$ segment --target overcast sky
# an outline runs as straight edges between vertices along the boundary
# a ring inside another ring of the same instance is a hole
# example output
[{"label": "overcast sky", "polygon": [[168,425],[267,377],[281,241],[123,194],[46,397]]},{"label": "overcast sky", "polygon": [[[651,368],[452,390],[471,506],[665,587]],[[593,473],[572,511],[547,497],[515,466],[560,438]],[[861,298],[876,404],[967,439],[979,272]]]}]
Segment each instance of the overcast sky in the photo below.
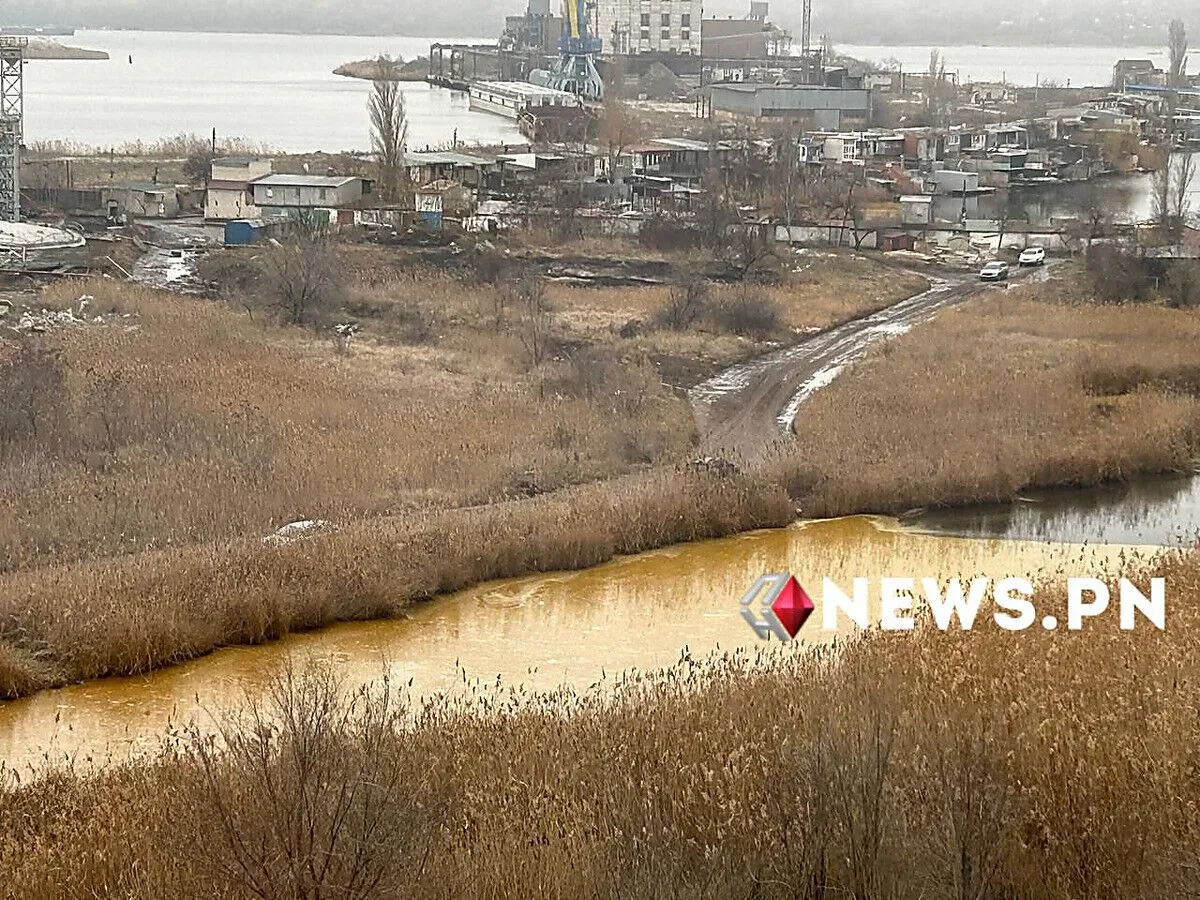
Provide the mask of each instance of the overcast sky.
[{"label": "overcast sky", "polygon": [[[828,32],[834,43],[1039,45],[1056,44],[1145,47],[1164,43],[1169,18],[1182,15],[1194,34],[1200,34],[1200,0],[1025,0],[1006,4],[983,0],[814,0],[814,37]],[[499,37],[505,16],[521,13],[527,0],[449,0],[440,4],[421,0],[0,0],[0,20],[15,24],[145,29],[382,34],[454,37]],[[803,0],[772,0],[771,18],[794,31],[799,25]],[[749,0],[705,0],[706,16],[744,16],[749,10]],[[557,10],[561,0],[551,0]]]}]

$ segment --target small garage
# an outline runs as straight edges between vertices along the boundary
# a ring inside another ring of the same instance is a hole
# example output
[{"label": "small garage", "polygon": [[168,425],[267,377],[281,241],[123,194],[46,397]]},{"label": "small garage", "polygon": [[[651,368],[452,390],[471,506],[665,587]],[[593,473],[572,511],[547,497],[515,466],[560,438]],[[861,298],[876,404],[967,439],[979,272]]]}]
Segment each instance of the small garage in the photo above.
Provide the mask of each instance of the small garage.
[{"label": "small garage", "polygon": [[879,249],[885,252],[906,251],[915,251],[916,237],[906,232],[898,231],[889,231],[882,234],[879,239]]}]

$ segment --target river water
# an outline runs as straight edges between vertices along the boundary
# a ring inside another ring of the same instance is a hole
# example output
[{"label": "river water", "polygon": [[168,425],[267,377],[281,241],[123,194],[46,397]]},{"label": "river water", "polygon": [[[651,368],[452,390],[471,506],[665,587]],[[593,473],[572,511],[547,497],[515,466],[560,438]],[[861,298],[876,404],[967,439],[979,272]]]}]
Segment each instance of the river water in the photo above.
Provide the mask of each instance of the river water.
[{"label": "river water", "polygon": [[[369,146],[366,82],[331,75],[338,64],[388,53],[408,59],[428,54],[430,38],[219,34],[117,31],[80,31],[66,43],[109,52],[109,61],[30,61],[26,67],[26,139],[30,142],[59,140],[106,148],[136,141],[148,142],[183,133],[242,137],[288,152],[366,150]],[[948,69],[972,78],[1033,84],[1038,77],[1077,85],[1110,83],[1114,61],[1128,55],[1162,60],[1162,48],[1053,48],[953,47],[943,49]],[[404,86],[410,114],[410,147],[446,145],[456,137],[468,143],[517,143],[522,141],[514,123],[502,117],[469,111],[466,95],[415,83]],[[837,49],[856,57],[878,61],[897,58],[910,73],[928,69],[930,47],[843,46]],[[481,32],[499,31],[500,23],[479,22]],[[484,39],[462,39],[458,42],[485,43]]]},{"label": "river water", "polygon": [[[430,38],[169,33],[118,31],[79,31],[64,43],[109,52],[109,61],[29,61],[25,69],[26,142],[57,141],[108,148],[138,141],[149,142],[180,134],[210,135],[214,126],[222,138],[241,137],[274,150],[293,152],[364,150],[369,149],[368,82],[331,74],[341,64],[387,53],[409,59],[429,53]],[[502,144],[523,142],[514,120],[470,110],[466,94],[428,87],[425,83],[407,83],[403,86],[410,120],[409,146],[413,149],[450,144],[455,138],[468,143]]]},{"label": "river water", "polygon": [[[739,597],[763,574],[790,570],[804,584],[819,586],[825,576],[848,588],[855,577],[906,576],[1027,576],[1113,572],[1132,554],[1148,559],[1157,549],[1035,541],[957,538],[905,532],[894,521],[860,518],[795,525],[791,528],[666,549],[576,573],[551,574],[486,585],[416,606],[407,620],[339,626],[257,648],[232,649],[142,678],[110,679],[48,692],[0,706],[0,760],[19,771],[72,759],[82,764],[122,758],[157,747],[170,725],[196,721],[203,727],[247,695],[261,693],[270,678],[291,661],[327,660],[353,685],[376,681],[386,672],[396,684],[413,679],[413,691],[420,695],[460,690],[480,682],[548,689],[565,684],[584,689],[607,674],[667,667],[686,649],[693,655],[759,645],[756,635],[740,617]],[[802,634],[810,641],[829,642],[836,635],[822,632],[818,612]]]}]

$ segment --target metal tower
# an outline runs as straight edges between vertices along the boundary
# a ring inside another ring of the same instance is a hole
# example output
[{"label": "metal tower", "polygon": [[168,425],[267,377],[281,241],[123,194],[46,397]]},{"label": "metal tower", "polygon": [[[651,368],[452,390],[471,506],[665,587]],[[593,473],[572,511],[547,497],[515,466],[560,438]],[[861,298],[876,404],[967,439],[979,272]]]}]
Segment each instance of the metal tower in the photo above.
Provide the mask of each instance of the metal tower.
[{"label": "metal tower", "polygon": [[23,75],[24,53],[29,40],[24,37],[0,36],[0,221],[20,222],[20,162],[23,137]]},{"label": "metal tower", "polygon": [[807,57],[811,51],[811,32],[813,5],[813,0],[804,0],[803,7],[802,46],[802,54]]}]

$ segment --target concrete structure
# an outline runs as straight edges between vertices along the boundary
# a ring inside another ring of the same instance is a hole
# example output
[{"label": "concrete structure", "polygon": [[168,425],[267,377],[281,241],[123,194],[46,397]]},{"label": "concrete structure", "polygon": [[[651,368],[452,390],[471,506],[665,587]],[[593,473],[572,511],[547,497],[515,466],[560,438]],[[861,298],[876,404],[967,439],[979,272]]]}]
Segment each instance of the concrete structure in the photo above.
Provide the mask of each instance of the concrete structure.
[{"label": "concrete structure", "polygon": [[361,177],[338,176],[286,175],[274,174],[255,180],[252,185],[253,204],[267,217],[284,216],[295,216],[299,211],[332,210],[351,205],[362,198],[367,191],[366,183]]},{"label": "concrete structure", "polygon": [[701,39],[703,8],[703,0],[598,0],[596,11],[596,34],[603,42],[605,52],[617,54],[634,54],[652,52],[699,55],[702,49]]},{"label": "concrete structure", "polygon": [[227,221],[233,219],[254,219],[258,217],[258,210],[254,203],[251,185],[255,180],[272,174],[273,164],[271,160],[251,157],[226,157],[215,160],[212,165],[205,198],[205,218],[214,221]]},{"label": "concrete structure", "polygon": [[1118,61],[1114,67],[1113,90],[1121,93],[1129,85],[1145,85],[1164,86],[1166,82],[1166,74],[1149,59],[1123,59]]},{"label": "concrete structure", "polygon": [[71,267],[84,264],[86,257],[86,242],[83,236],[77,232],[66,229],[0,221],[0,271],[48,271],[63,267]]},{"label": "concrete structure", "polygon": [[713,112],[755,119],[789,119],[810,122],[815,130],[840,131],[850,122],[867,122],[871,113],[871,91],[859,89],[843,89],[814,86],[792,86],[742,83],[738,84],[716,84],[711,87],[711,108]]},{"label": "concrete structure", "polygon": [[900,197],[901,223],[907,225],[927,226],[933,224],[933,197],[926,195],[909,195]]},{"label": "concrete structure", "polygon": [[548,107],[578,108],[581,100],[573,93],[524,82],[484,81],[472,85],[470,89],[470,109],[491,112],[517,120],[525,112]]},{"label": "concrete structure", "polygon": [[109,218],[173,218],[179,214],[180,206],[177,189],[173,184],[136,183],[110,184],[101,187],[102,200]]},{"label": "concrete structure", "polygon": [[853,132],[813,136],[823,138],[823,158],[829,162],[851,162],[856,163],[871,159],[900,161],[904,157],[905,137],[897,132]]},{"label": "concrete structure", "polygon": [[927,176],[926,182],[934,187],[934,192],[940,195],[957,195],[975,193],[980,190],[980,173],[972,171],[938,170]]},{"label": "concrete structure", "polygon": [[710,164],[712,149],[706,141],[683,138],[666,138],[653,140],[629,149],[618,162],[620,168],[624,170],[623,174],[664,178],[687,183],[697,183],[701,181]]},{"label": "concrete structure", "polygon": [[416,186],[448,181],[472,187],[478,187],[484,184],[486,173],[497,164],[495,159],[454,151],[407,152],[405,159],[410,183]]},{"label": "concrete structure", "polygon": [[704,19],[702,33],[702,55],[707,60],[761,60],[767,58],[778,46],[783,34],[773,26],[761,21],[729,18],[729,19]]}]

